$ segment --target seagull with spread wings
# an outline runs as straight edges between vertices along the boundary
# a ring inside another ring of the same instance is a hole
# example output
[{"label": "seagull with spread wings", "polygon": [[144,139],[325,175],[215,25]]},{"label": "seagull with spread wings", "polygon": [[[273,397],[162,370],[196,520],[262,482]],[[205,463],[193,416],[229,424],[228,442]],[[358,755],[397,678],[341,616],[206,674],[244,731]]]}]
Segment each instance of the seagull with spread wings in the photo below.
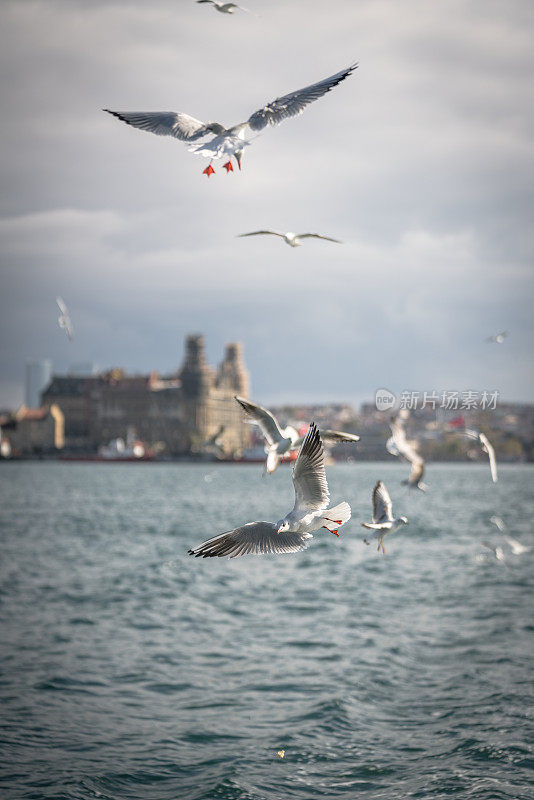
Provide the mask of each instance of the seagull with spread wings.
[{"label": "seagull with spread wings", "polygon": [[[385,554],[385,550],[383,542],[383,537],[387,534],[394,532],[403,525],[408,525],[408,519],[404,516],[397,518],[393,517],[391,498],[385,485],[382,481],[378,481],[373,490],[373,523],[361,523],[363,527],[374,531],[370,538],[378,541],[378,545],[377,550]],[[362,541],[369,546],[370,542],[367,538]]]},{"label": "seagull with spread wings", "polygon": [[209,165],[203,171],[208,177],[215,172],[212,166],[212,160],[223,157],[228,159],[223,166],[227,172],[234,171],[230,157],[234,156],[240,170],[243,148],[251,144],[247,137],[258,133],[268,127],[277,125],[285,119],[301,114],[308,105],[330,91],[353,72],[358,64],[353,64],[347,68],[321,81],[278,98],[253,113],[248,120],[228,128],[217,122],[203,122],[181,112],[120,112],[103,109],[129,125],[154,134],[170,136],[190,144],[190,151],[211,159]]},{"label": "seagull with spread wings", "polygon": [[61,313],[58,319],[58,323],[60,327],[64,329],[69,340],[72,341],[74,337],[74,330],[70,316],[67,308],[62,298],[59,295],[56,299],[56,302],[59,308]]},{"label": "seagull with spread wings", "polygon": [[232,2],[227,3],[221,2],[218,0],[197,0],[197,3],[210,3],[215,9],[221,13],[233,14],[237,8],[246,12],[248,10]]},{"label": "seagull with spread wings", "polygon": [[290,553],[305,549],[314,531],[323,527],[338,537],[338,528],[350,519],[351,511],[349,504],[344,501],[332,508],[328,508],[330,497],[325,471],[323,447],[318,428],[312,423],[305,438],[293,470],[292,477],[295,493],[294,507],[286,516],[275,523],[269,522],[252,522],[212,538],[198,546],[189,550],[189,554],[198,557],[234,557],[247,554],[282,553]]},{"label": "seagull with spread wings", "polygon": [[386,443],[386,448],[390,454],[401,457],[411,463],[411,471],[408,479],[402,482],[410,488],[415,488],[425,492],[428,487],[422,481],[425,469],[425,462],[418,452],[418,442],[410,442],[407,438],[404,426],[404,420],[400,412],[397,416],[393,417],[390,423],[391,432],[391,436]]},{"label": "seagull with spread wings", "polygon": [[[296,429],[290,425],[282,429],[275,416],[267,409],[242,397],[236,395],[235,399],[246,413],[249,422],[259,426],[267,442],[266,449],[267,457],[264,471],[269,474],[275,471],[283,457],[291,451],[297,451],[302,445],[305,437],[300,437]],[[357,442],[361,438],[357,435],[333,430],[318,430],[324,444],[332,445],[344,442]]]},{"label": "seagull with spread wings", "polygon": [[289,246],[294,248],[300,246],[302,243],[301,239],[312,238],[320,239],[336,243],[342,243],[341,241],[327,236],[313,233],[302,233],[298,234],[291,232],[282,233],[267,229],[238,235],[238,238],[261,235],[273,235],[282,238]]}]

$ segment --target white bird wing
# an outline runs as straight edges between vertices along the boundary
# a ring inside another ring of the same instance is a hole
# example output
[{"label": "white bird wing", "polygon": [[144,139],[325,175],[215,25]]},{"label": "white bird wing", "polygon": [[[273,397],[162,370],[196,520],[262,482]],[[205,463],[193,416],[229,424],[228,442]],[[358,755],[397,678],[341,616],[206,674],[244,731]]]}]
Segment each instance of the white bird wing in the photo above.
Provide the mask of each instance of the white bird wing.
[{"label": "white bird wing", "polygon": [[413,464],[424,464],[422,457],[418,453],[416,449],[407,439],[403,423],[398,417],[395,417],[390,424],[392,435],[386,444],[387,451],[394,455],[400,455]]},{"label": "white bird wing", "polygon": [[277,524],[269,522],[251,522],[228,532],[223,533],[208,540],[196,547],[189,550],[188,554],[197,557],[222,557],[227,556],[231,558],[238,556],[250,554],[281,553],[291,553],[307,548],[307,540],[313,537],[309,534],[300,534],[292,532],[286,532],[278,533]]},{"label": "white bird wing", "polygon": [[417,485],[422,479],[424,474],[425,468],[425,463],[423,459],[419,459],[419,461],[412,461],[412,467],[409,478],[409,483]]},{"label": "white bird wing", "polygon": [[260,235],[274,235],[279,237],[284,238],[284,234],[275,231],[269,230],[259,230],[257,231],[251,232],[238,235],[237,239],[238,238]]},{"label": "white bird wing", "polygon": [[297,239],[312,238],[316,238],[326,240],[332,242],[338,243],[342,243],[341,241],[330,237],[313,233],[305,233],[301,234],[297,234]]},{"label": "white bird wing", "polygon": [[356,442],[360,441],[360,436],[346,432],[328,429],[324,430],[320,429],[319,434],[324,444],[330,444],[352,442]]},{"label": "white bird wing", "polygon": [[59,296],[56,297],[56,302],[62,314],[68,316],[68,311],[63,299]]},{"label": "white bird wing", "polygon": [[292,92],[276,99],[252,114],[248,121],[248,126],[254,131],[259,131],[270,125],[277,125],[285,119],[301,114],[308,105],[331,90],[352,73],[357,67],[356,63],[343,70],[329,77],[309,86]]},{"label": "white bird wing", "polygon": [[478,437],[483,447],[487,453],[489,458],[490,470],[492,479],[495,484],[498,481],[497,468],[497,463],[494,449],[492,445],[484,433],[480,433]]},{"label": "white bird wing", "polygon": [[65,319],[65,330],[70,341],[72,341],[74,337],[74,331],[72,323],[70,319],[71,318],[67,316]]},{"label": "white bird wing", "polygon": [[323,446],[317,426],[312,422],[309,428],[297,458],[292,475],[295,492],[295,505],[292,513],[297,513],[303,516],[310,512],[326,509],[330,498],[324,463]]},{"label": "white bird wing", "polygon": [[387,489],[382,481],[378,481],[373,490],[373,523],[378,524],[390,521],[393,521],[392,506],[392,502]]},{"label": "white bird wing", "polygon": [[502,519],[500,517],[496,516],[492,516],[490,519],[490,523],[491,522],[498,528],[500,532],[504,532],[506,530],[506,526]]},{"label": "white bird wing", "polygon": [[211,133],[206,124],[186,114],[177,112],[118,112],[107,109],[102,109],[135,128],[159,135],[171,136],[182,141],[194,141]]},{"label": "white bird wing", "polygon": [[239,396],[235,396],[235,400],[239,403],[249,418],[261,428],[263,434],[270,445],[278,443],[284,439],[279,425],[273,414],[266,409]]}]

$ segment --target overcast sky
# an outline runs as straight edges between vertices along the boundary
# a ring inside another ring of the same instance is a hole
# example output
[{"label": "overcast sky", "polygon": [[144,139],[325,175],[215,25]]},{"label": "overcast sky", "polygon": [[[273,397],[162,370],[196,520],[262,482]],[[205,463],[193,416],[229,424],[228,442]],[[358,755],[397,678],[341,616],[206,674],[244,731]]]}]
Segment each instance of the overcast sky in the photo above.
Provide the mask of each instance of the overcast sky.
[{"label": "overcast sky", "polygon": [[[335,400],[359,403],[380,387],[401,390],[499,390],[504,400],[533,401],[532,314],[534,132],[534,4],[529,0],[245,0],[256,14],[224,15],[191,0],[110,2],[62,0],[4,1],[0,7],[0,62],[4,79],[1,107],[1,203],[0,407],[22,403],[25,360],[50,357],[58,374],[75,362],[94,361],[102,368],[121,366],[132,372],[174,371],[182,361],[184,335],[204,332],[210,362],[219,362],[226,341],[242,340],[252,381],[252,397],[262,403]],[[207,163],[178,141],[134,130],[101,111],[183,111],[201,119],[236,124],[276,97],[337,72],[357,60],[357,72],[296,118],[263,132],[245,152],[242,171],[227,175],[218,163],[211,179],[201,174]],[[238,233],[264,228],[323,233],[343,240],[343,246],[311,239],[295,250],[274,238],[236,239]],[[71,345],[58,325],[55,297],[60,294],[70,309],[77,335]],[[486,344],[484,338],[506,328],[511,334],[502,346]]]}]

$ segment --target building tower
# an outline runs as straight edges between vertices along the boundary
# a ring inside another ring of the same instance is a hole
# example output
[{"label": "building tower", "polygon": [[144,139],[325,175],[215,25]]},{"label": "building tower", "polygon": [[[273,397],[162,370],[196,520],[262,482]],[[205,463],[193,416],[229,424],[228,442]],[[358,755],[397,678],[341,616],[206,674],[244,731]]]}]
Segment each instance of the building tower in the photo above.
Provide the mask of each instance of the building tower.
[{"label": "building tower", "polygon": [[29,408],[37,408],[41,406],[41,394],[51,381],[52,368],[51,361],[46,359],[41,360],[29,360],[26,362],[25,375],[25,405]]},{"label": "building tower", "polygon": [[220,365],[218,373],[218,386],[227,389],[233,393],[247,398],[249,393],[249,374],[244,365],[242,343],[236,342],[226,344],[225,354],[224,358]]}]

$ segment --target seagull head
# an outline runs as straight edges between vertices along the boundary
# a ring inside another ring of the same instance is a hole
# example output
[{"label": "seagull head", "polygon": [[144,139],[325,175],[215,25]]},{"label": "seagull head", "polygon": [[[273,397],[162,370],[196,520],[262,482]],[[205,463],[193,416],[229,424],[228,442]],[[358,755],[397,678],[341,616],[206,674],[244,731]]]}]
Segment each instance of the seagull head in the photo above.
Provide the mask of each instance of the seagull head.
[{"label": "seagull head", "polygon": [[288,531],[290,527],[290,524],[288,520],[282,520],[278,522],[277,533],[282,533]]},{"label": "seagull head", "polygon": [[409,524],[408,520],[405,516],[401,516],[399,519],[399,521],[403,523],[404,525],[408,525]]},{"label": "seagull head", "polygon": [[219,123],[215,122],[210,122],[206,124],[206,129],[212,133],[216,135],[221,135],[226,131],[225,127]]}]

